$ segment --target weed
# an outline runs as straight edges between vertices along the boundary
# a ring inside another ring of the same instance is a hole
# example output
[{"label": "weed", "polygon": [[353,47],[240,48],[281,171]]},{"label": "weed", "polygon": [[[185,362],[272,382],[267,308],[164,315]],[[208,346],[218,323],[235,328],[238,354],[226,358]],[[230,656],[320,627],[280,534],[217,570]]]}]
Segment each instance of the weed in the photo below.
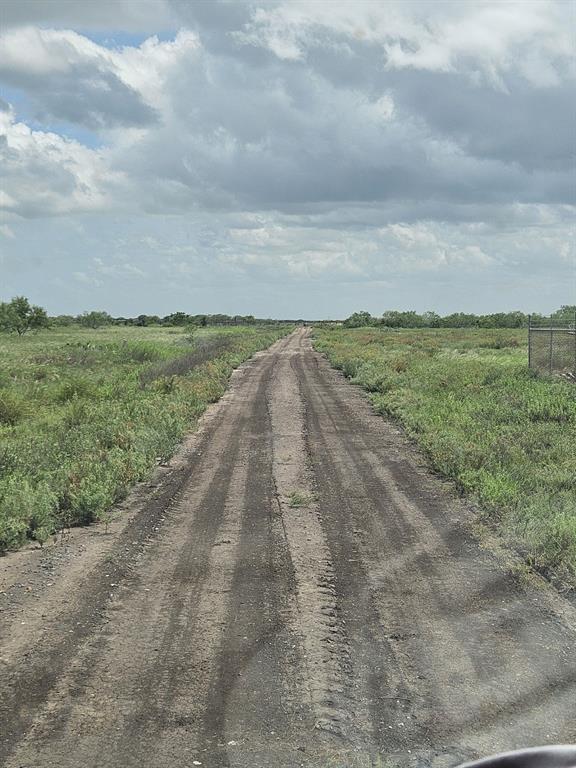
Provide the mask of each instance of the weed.
[{"label": "weed", "polygon": [[9,391],[0,392],[0,425],[14,426],[26,416],[27,412],[27,405],[24,399],[17,394]]},{"label": "weed", "polygon": [[311,493],[302,491],[294,490],[288,496],[288,506],[292,508],[296,508],[309,506],[316,501],[316,495]]},{"label": "weed", "polygon": [[84,397],[86,398],[95,397],[95,392],[92,382],[86,378],[80,378],[76,377],[65,381],[58,387],[53,396],[56,403],[65,403],[71,400]]}]

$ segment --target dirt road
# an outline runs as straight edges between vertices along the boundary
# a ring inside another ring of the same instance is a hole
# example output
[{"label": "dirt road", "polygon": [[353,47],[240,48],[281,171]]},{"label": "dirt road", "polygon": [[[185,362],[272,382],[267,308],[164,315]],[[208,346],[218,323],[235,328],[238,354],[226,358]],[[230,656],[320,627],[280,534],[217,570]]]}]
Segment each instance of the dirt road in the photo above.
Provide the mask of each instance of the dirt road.
[{"label": "dirt road", "polygon": [[469,530],[470,513],[427,468],[397,428],[374,415],[364,397],[313,351],[306,330],[299,330],[236,371],[228,394],[216,405],[171,465],[129,499],[123,517],[107,535],[101,527],[79,531],[43,552],[32,549],[0,559],[0,764],[13,768],[157,768],[202,765],[208,768],[350,768],[374,766],[451,766],[466,758],[519,746],[576,741],[576,613],[569,603],[549,588],[525,582],[498,556],[479,545]]}]

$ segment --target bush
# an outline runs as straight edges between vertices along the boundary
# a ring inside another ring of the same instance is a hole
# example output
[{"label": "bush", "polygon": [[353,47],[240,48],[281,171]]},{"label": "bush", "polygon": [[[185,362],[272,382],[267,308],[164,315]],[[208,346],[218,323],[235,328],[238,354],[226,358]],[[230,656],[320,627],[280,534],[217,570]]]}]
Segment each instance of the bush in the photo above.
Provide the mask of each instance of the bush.
[{"label": "bush", "polygon": [[156,346],[152,344],[144,342],[138,342],[134,343],[125,343],[120,346],[118,353],[118,359],[120,362],[133,363],[144,363],[157,361],[163,357],[162,351]]},{"label": "bush", "polygon": [[12,477],[0,487],[0,551],[17,548],[23,543],[27,535],[43,544],[55,529],[57,501],[56,496],[45,484],[40,484],[35,487],[26,479],[22,477]]},{"label": "bush", "polygon": [[73,378],[62,383],[55,392],[53,398],[54,402],[62,404],[78,398],[87,398],[94,397],[96,393],[94,385],[90,380],[83,378]]},{"label": "bush", "polygon": [[13,426],[17,424],[26,416],[28,408],[25,400],[21,397],[9,391],[0,392],[0,425]]}]

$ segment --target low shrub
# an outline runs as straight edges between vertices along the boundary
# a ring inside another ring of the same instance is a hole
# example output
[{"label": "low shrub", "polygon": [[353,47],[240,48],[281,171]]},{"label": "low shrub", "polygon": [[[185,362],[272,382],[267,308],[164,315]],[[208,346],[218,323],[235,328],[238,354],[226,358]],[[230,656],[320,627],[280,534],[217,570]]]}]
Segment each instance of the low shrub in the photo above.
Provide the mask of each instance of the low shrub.
[{"label": "low shrub", "polygon": [[13,426],[19,423],[26,415],[28,411],[28,407],[26,402],[22,397],[15,393],[8,391],[0,391],[0,425]]},{"label": "low shrub", "polygon": [[63,404],[75,399],[82,398],[90,398],[95,396],[95,388],[93,382],[86,378],[75,377],[62,382],[56,389],[53,395],[53,402]]},{"label": "low shrub", "polygon": [[56,496],[45,483],[40,483],[35,486],[27,479],[21,476],[14,476],[0,484],[0,545],[1,549],[15,548],[23,543],[27,536],[43,544],[55,529],[57,504]]}]

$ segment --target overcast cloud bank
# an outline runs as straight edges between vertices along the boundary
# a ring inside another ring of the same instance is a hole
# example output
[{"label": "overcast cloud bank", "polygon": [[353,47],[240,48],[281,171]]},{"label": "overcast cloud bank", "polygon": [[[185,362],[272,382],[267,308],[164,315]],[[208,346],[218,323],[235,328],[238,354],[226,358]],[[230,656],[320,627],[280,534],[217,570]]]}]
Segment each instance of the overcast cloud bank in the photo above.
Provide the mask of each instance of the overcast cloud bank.
[{"label": "overcast cloud bank", "polygon": [[573,299],[576,287],[574,235],[575,176],[574,59],[574,4],[559,2],[356,2],[194,3],[152,0],[92,3],[26,2],[4,4],[0,54],[0,77],[5,87],[0,105],[0,161],[2,165],[1,299],[22,291],[55,311],[75,311],[96,306],[115,312],[223,311],[278,315],[341,315],[362,307],[377,313],[394,306],[422,309],[487,311],[506,308],[546,311]]}]

